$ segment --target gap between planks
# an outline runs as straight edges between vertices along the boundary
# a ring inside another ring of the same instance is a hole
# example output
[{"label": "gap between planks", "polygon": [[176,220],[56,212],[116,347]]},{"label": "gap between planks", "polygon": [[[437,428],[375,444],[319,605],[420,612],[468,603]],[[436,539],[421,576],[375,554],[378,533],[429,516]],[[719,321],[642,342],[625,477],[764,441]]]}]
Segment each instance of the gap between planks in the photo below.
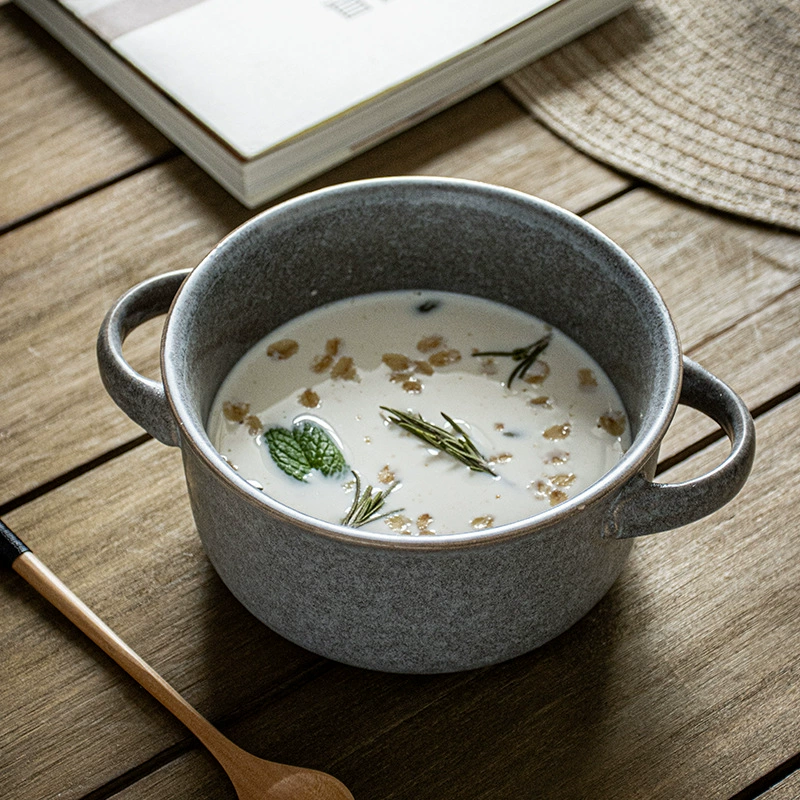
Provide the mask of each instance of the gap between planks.
[{"label": "gap between planks", "polygon": [[0,236],[15,230],[75,203],[147,170],[178,158],[182,155],[175,147],[149,160],[97,182],[45,206],[30,212],[7,223],[0,228]]},{"label": "gap between planks", "polygon": [[795,773],[800,772],[800,753],[797,753],[784,762],[731,797],[730,800],[753,800],[765,794]]}]

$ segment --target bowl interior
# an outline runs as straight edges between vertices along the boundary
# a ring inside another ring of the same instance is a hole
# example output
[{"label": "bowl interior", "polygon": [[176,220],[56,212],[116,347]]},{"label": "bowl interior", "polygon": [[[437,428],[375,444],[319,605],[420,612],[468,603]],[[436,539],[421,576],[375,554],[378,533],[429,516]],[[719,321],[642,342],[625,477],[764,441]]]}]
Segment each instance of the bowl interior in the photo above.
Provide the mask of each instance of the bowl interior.
[{"label": "bowl interior", "polygon": [[481,296],[528,311],[564,331],[596,359],[618,389],[630,419],[635,449],[656,446],[671,417],[680,380],[680,352],[674,328],[659,294],[632,259],[595,229],[570,213],[520,193],[463,181],[409,178],[369,181],[336,187],[295,199],[259,215],[226,238],[187,279],[173,307],[165,334],[162,367],[173,407],[194,439],[207,439],[204,426],[217,388],[243,353],[278,325],[314,307],[353,295],[396,289],[446,290]]}]

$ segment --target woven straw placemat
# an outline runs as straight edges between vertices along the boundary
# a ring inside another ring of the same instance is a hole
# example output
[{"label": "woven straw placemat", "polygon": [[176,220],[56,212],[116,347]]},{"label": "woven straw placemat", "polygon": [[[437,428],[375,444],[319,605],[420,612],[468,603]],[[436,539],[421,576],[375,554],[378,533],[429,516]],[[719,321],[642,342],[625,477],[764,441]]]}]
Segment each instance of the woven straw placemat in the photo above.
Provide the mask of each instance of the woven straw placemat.
[{"label": "woven straw placemat", "polygon": [[800,0],[638,0],[633,7],[599,28],[517,72],[504,84],[539,120],[577,148],[607,164],[695,202],[757,220],[800,230]]}]

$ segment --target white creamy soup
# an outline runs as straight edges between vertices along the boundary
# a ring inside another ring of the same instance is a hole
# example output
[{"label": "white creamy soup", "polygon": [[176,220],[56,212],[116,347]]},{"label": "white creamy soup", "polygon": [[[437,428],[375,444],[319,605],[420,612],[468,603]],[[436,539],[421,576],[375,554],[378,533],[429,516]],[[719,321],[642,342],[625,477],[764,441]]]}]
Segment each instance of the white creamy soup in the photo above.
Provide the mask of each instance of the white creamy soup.
[{"label": "white creamy soup", "polygon": [[447,292],[403,291],[358,296],[322,307],[282,325],[244,355],[221,386],[207,423],[211,441],[233,470],[278,501],[321,520],[402,535],[440,535],[485,529],[527,518],[579,494],[612,468],[629,445],[629,426],[617,392],[598,364],[571,339],[532,316],[495,302]]}]

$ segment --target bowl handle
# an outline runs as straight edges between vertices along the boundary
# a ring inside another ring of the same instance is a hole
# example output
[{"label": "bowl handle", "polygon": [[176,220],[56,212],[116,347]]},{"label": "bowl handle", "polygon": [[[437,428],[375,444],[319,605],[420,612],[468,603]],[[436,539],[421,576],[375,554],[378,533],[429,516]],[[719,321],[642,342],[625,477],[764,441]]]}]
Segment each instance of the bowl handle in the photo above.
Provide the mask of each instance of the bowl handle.
[{"label": "bowl handle", "polygon": [[755,432],[753,420],[744,402],[730,387],[694,362],[683,357],[683,381],[679,402],[706,414],[719,424],[731,441],[731,452],[720,465],[700,477],[682,483],[672,484],[653,482],[639,474],[628,483],[614,502],[606,522],[604,535],[626,538],[677,528],[700,519],[719,509],[733,498],[742,487],[751,469],[755,453]]},{"label": "bowl handle", "polygon": [[144,377],[132,368],[123,355],[122,346],[127,335],[138,326],[155,317],[167,312],[180,287],[191,270],[181,270],[168,273],[146,280],[135,286],[118,299],[108,312],[99,331],[97,343],[97,357],[103,384],[114,401],[131,419],[162,443],[175,446],[179,444],[178,426],[168,404],[163,383]]}]

